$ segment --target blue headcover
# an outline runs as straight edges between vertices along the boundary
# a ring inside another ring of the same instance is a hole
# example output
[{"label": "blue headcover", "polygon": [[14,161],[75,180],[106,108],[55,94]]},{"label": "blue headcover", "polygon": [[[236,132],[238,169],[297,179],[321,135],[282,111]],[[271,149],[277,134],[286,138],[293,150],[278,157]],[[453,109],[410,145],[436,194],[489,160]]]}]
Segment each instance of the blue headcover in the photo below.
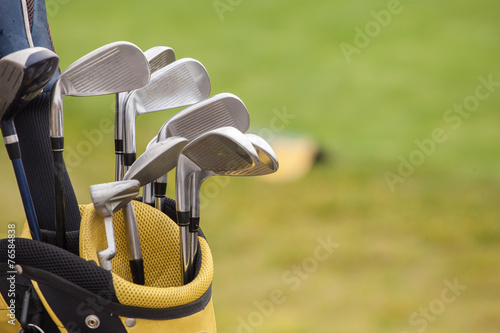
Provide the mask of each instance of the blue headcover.
[{"label": "blue headcover", "polygon": [[[50,143],[49,128],[50,92],[54,80],[58,77],[59,71],[45,88],[43,93],[38,96],[21,112],[15,117],[15,124],[21,148],[22,159],[24,166],[40,227],[42,231],[44,241],[53,242],[53,235],[55,228],[55,200],[53,170],[53,161]],[[21,0],[0,0],[0,57],[29,47]],[[33,46],[40,46],[53,50],[49,27],[47,19],[47,14],[44,0],[26,0],[28,4],[28,26],[33,42]],[[80,215],[77,200],[68,175],[66,171],[66,229],[68,233],[68,247],[70,251],[78,253],[78,232],[80,224]]]}]

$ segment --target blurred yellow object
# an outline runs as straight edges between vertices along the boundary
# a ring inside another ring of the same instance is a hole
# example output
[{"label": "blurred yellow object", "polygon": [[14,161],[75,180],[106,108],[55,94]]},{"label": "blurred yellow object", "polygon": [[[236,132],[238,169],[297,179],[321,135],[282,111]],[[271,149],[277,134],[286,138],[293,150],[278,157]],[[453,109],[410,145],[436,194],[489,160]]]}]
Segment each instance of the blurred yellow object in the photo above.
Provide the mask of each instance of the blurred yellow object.
[{"label": "blurred yellow object", "polygon": [[313,166],[317,158],[319,151],[318,147],[315,141],[308,137],[304,136],[281,136],[273,138],[271,145],[277,155],[279,163],[279,168],[276,173],[262,177],[262,179],[273,182],[277,182],[292,181],[305,176]]}]

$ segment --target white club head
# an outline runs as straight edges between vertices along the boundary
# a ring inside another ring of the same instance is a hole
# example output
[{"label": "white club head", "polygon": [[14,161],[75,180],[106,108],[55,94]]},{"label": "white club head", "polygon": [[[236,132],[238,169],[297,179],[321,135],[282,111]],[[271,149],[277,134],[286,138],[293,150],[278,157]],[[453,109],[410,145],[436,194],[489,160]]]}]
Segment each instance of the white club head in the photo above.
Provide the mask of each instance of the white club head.
[{"label": "white club head", "polygon": [[[236,128],[241,132],[247,132],[250,122],[248,111],[241,99],[234,95],[229,93],[220,93],[188,107],[171,117],[161,128],[157,136],[159,142],[169,137],[176,136],[184,137],[190,141],[207,132],[218,128],[228,126]],[[167,183],[167,175],[163,175],[158,181],[160,183]]]},{"label": "white club head", "polygon": [[188,187],[189,179],[193,173],[206,170],[211,171],[218,175],[230,175],[254,167],[258,162],[258,155],[250,141],[238,130],[233,127],[222,127],[203,134],[186,145],[180,154],[176,172],[176,187],[177,205],[178,211],[184,212],[188,212],[190,208],[189,191]]},{"label": "white club head", "polygon": [[131,179],[135,179],[139,181],[141,186],[151,182],[160,176],[168,172],[176,167],[176,162],[179,155],[182,150],[188,143],[187,139],[179,137],[173,137],[153,145],[142,154],[132,165],[124,176],[124,180]]},{"label": "white club head", "polygon": [[[151,48],[144,52],[144,55],[147,59],[150,70],[150,74],[152,74],[158,70],[175,61],[175,54],[173,49],[169,47],[163,46],[156,46]],[[122,140],[123,136],[122,131],[123,122],[122,118],[123,109],[129,92],[122,92],[117,94],[116,110],[115,121],[115,140]]]},{"label": "white club head", "polygon": [[218,174],[229,174],[253,167],[257,164],[258,156],[250,141],[240,131],[233,127],[223,127],[205,133],[192,141],[182,150],[178,163],[176,172],[176,197],[177,223],[179,226],[181,258],[181,267],[184,283],[188,282],[192,274],[192,266],[193,258],[192,243],[189,231],[190,219],[190,195],[189,180],[195,172],[208,171]]},{"label": "white club head", "polygon": [[104,217],[111,217],[116,212],[125,206],[129,202],[139,194],[140,182],[133,179],[129,180],[99,184],[90,186],[90,193],[92,201],[97,212]]},{"label": "white club head", "polygon": [[142,51],[132,43],[124,42],[114,42],[101,47],[82,57],[67,68],[56,81],[52,89],[50,119],[50,134],[52,138],[63,138],[63,97],[68,96],[91,96],[111,94],[128,91],[142,87],[149,82],[150,76],[149,65]]},{"label": "white club head", "polygon": [[151,76],[151,80],[145,87],[132,91],[128,97],[125,106],[123,121],[124,159],[125,165],[131,165],[135,157],[136,150],[135,125],[135,120],[137,116],[148,113],[180,107],[196,103],[208,97],[210,90],[210,82],[208,74],[206,70],[201,63],[193,59],[185,58],[176,61],[158,70]]},{"label": "white club head", "polygon": [[[122,167],[123,163],[122,157],[123,149],[123,124],[124,108],[129,92],[123,92],[116,94],[115,113],[115,124],[114,128],[116,160],[115,173],[115,180],[121,180],[123,177],[123,171]],[[175,54],[172,48],[164,46],[156,46],[144,52],[144,55],[147,59],[151,74],[171,63],[175,60]]]},{"label": "white club head", "polygon": [[262,138],[257,135],[248,133],[243,135],[249,140],[255,149],[258,155],[258,161],[256,165],[252,167],[243,169],[226,174],[222,172],[215,173],[214,171],[206,170],[195,172],[190,179],[191,195],[191,217],[198,218],[200,215],[200,191],[203,182],[210,177],[218,175],[233,176],[258,176],[271,174],[277,171],[279,166],[277,157],[271,146]]},{"label": "white club head", "polygon": [[107,248],[98,252],[98,256],[101,267],[108,270],[112,270],[111,260],[116,254],[116,245],[113,226],[113,214],[122,208],[135,198],[139,192],[140,188],[140,183],[136,180],[126,180],[128,181],[123,181],[94,185],[90,187],[90,193],[96,212],[104,218],[106,236],[107,244]]},{"label": "white club head", "polygon": [[245,136],[252,144],[257,152],[259,157],[259,161],[258,165],[254,168],[243,171],[241,175],[246,176],[257,176],[271,174],[277,171],[279,167],[279,163],[276,154],[273,149],[268,142],[261,137],[257,135],[248,132]]},{"label": "white club head", "polygon": [[150,68],[151,73],[155,73],[158,69],[162,68],[176,60],[174,51],[171,47],[161,46],[155,46],[145,51],[144,54],[148,60]]},{"label": "white club head", "polygon": [[211,130],[222,127],[230,126],[235,128],[242,132],[248,131],[250,121],[248,112],[246,107],[240,98],[230,93],[220,93],[188,107],[173,116],[163,125],[158,134],[158,142],[166,138],[172,136],[181,136],[186,138],[191,141],[200,135]]}]

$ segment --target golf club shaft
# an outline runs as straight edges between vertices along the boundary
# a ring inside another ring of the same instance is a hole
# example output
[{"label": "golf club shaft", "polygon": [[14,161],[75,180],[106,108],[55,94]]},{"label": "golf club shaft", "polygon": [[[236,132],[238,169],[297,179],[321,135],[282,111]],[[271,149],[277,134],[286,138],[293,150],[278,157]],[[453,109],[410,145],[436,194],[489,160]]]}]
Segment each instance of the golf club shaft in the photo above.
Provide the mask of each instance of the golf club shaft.
[{"label": "golf club shaft", "polygon": [[116,153],[115,162],[115,181],[122,180],[124,175],[123,164],[123,110],[127,94],[122,92],[115,95],[115,127],[114,125],[115,133],[115,155]]},{"label": "golf club shaft", "polygon": [[[155,208],[159,210],[161,210],[162,202],[166,195],[167,182],[161,182],[155,181],[153,185],[153,189],[155,200]],[[166,176],[164,176],[163,179],[166,179]]]},{"label": "golf club shaft", "polygon": [[39,225],[30,191],[21,157],[21,152],[14,123],[12,120],[2,122],[1,127],[4,141],[9,157],[12,162],[22,201],[25,212],[32,235],[33,239],[40,241],[42,240]]},{"label": "golf club shaft", "polygon": [[133,283],[144,285],[145,281],[143,261],[142,256],[136,218],[134,209],[132,204],[130,201],[123,209],[123,213],[125,221],[125,225],[129,257],[129,261],[133,279]]},{"label": "golf club shaft", "polygon": [[189,234],[190,240],[189,244],[190,248],[190,252],[189,256],[190,260],[188,268],[188,275],[191,280],[194,279],[194,271],[195,267],[194,263],[197,252],[198,244],[198,235],[200,218],[198,217],[191,217],[190,225],[189,230]]},{"label": "golf club shaft", "polygon": [[151,206],[154,206],[155,204],[153,189],[153,184],[150,182],[143,186],[143,202]]},{"label": "golf club shaft", "polygon": [[190,256],[189,271],[193,279],[194,277],[194,261],[196,256],[198,245],[198,235],[200,220],[200,211],[201,189],[202,183],[208,178],[214,175],[209,171],[199,171],[201,172],[196,172],[191,176],[190,187],[191,204],[190,219],[189,229],[190,235]]},{"label": "golf club shaft", "polygon": [[189,233],[190,211],[181,211],[177,210],[177,223],[179,227],[180,251],[180,261],[182,278],[183,284],[187,284],[191,281],[188,270],[191,261],[190,254],[190,240]]},{"label": "golf club shaft", "polygon": [[23,205],[30,229],[33,239],[40,241],[42,241],[41,234],[34,206],[28,185],[27,181],[26,176],[22,162],[20,158],[12,160],[15,173],[23,204]]}]

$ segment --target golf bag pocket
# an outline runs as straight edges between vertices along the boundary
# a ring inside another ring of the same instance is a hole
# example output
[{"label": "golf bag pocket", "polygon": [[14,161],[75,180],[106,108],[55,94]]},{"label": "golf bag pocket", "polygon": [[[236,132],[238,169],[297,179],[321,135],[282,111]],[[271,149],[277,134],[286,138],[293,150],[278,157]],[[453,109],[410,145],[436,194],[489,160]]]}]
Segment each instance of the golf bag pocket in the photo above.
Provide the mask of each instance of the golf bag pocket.
[{"label": "golf bag pocket", "polygon": [[[45,332],[205,332],[216,332],[216,328],[211,289],[213,270],[212,256],[207,241],[199,236],[199,245],[194,278],[192,282],[182,286],[179,243],[179,230],[175,222],[158,210],[139,202],[134,202],[144,264],[145,285],[134,284],[130,272],[126,239],[122,212],[117,212],[113,218],[117,255],[111,260],[113,269],[109,272],[98,266],[97,252],[107,247],[103,219],[96,213],[92,204],[79,206],[82,217],[80,232],[80,257],[53,245],[24,238],[15,238],[16,250],[15,299],[16,308],[15,312],[17,327],[3,322],[10,318],[6,315],[0,319],[1,332],[17,332],[20,326],[27,328],[37,326]],[[8,239],[1,239],[0,244],[0,292],[0,310],[8,311],[11,286],[7,277],[13,274],[7,264]]]}]

